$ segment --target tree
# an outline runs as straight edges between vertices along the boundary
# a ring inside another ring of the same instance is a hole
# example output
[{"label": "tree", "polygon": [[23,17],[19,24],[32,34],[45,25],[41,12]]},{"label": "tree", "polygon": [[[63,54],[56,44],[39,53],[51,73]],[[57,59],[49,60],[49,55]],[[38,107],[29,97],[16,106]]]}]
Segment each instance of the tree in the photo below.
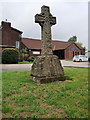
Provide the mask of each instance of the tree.
[{"label": "tree", "polygon": [[70,37],[68,41],[69,42],[76,42],[77,41],[77,37],[75,36],[71,37]]},{"label": "tree", "polygon": [[74,42],[77,44],[82,47],[83,43],[79,42]]},{"label": "tree", "polygon": [[86,47],[83,47],[83,43],[79,42],[74,42],[85,49],[85,51],[87,51]]},{"label": "tree", "polygon": [[[77,44],[82,47],[83,47],[83,43],[79,42],[77,42],[77,37],[75,36],[71,37],[70,38],[68,41],[69,42],[73,42]],[[87,51],[86,47],[84,47],[85,49],[85,51]]]}]

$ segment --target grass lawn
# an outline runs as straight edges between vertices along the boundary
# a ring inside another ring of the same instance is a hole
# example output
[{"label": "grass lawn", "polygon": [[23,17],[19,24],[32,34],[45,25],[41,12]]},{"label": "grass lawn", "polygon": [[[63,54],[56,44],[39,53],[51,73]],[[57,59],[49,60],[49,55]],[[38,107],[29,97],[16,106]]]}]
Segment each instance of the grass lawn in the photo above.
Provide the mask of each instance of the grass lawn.
[{"label": "grass lawn", "polygon": [[66,76],[67,79],[71,79],[71,80],[63,82],[56,82],[45,84],[37,84],[31,81],[30,78],[30,71],[17,72],[3,72],[2,75],[2,109],[3,115],[2,113],[3,118],[47,118],[88,118],[88,69],[86,68],[81,68],[77,69],[64,69]]},{"label": "grass lawn", "polygon": [[66,61],[73,61],[73,59],[66,59]]},{"label": "grass lawn", "polygon": [[18,64],[29,64],[33,62],[24,61],[22,62],[18,62]]}]

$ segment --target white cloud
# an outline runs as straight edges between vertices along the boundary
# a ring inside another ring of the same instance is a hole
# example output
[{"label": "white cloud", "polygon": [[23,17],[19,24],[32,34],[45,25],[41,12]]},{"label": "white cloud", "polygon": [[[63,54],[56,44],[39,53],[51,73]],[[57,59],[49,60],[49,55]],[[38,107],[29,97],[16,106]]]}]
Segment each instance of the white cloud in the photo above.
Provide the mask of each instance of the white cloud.
[{"label": "white cloud", "polygon": [[0,18],[2,18],[2,4],[0,2]]}]

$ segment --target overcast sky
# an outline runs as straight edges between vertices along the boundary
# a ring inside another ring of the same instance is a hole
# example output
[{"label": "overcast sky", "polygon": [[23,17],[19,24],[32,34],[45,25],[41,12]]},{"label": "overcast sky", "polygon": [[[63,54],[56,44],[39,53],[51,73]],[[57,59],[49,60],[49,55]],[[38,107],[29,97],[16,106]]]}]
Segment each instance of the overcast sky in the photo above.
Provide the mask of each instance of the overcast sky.
[{"label": "overcast sky", "polygon": [[88,0],[63,0],[65,2],[62,2],[62,0],[14,0],[13,1],[12,3],[11,0],[2,0],[0,3],[0,12],[2,12],[2,15],[0,15],[0,22],[5,20],[6,19],[9,21],[7,22],[11,22],[12,27],[16,28],[24,32],[22,36],[25,37],[37,39],[41,39],[41,29],[39,24],[37,23],[35,23],[35,19],[34,17],[36,14],[41,12],[41,6],[46,5],[50,7],[50,11],[52,15],[56,17],[57,23],[56,25],[52,26],[52,39],[57,40],[68,41],[69,38],[73,36],[77,36],[77,41],[83,43],[83,47],[84,46],[88,48]]}]

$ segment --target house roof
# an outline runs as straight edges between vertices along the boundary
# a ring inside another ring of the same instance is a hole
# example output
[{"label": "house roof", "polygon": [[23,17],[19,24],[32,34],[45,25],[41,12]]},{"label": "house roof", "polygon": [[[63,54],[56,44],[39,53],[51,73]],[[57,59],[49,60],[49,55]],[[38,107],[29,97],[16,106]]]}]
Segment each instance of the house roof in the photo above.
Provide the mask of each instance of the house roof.
[{"label": "house roof", "polygon": [[9,22],[2,21],[1,24],[1,28],[3,25],[7,25],[13,30],[20,33],[21,35],[23,32],[15,28],[11,27],[11,23]]},{"label": "house roof", "polygon": [[[22,38],[22,43],[29,49],[41,49],[41,40],[37,39],[26,38]],[[52,40],[53,51],[54,50],[63,50],[70,46],[70,45],[74,43],[72,42],[66,42],[62,41]],[[85,48],[81,47],[75,43],[74,44],[78,47],[80,48],[78,49],[83,49]]]},{"label": "house roof", "polygon": [[33,39],[29,38],[31,39],[27,38],[22,38],[22,43],[29,49],[41,49],[41,40],[37,39]]},{"label": "house roof", "polygon": [[15,31],[20,33],[21,35],[23,32],[15,28],[11,27],[11,29]]}]

